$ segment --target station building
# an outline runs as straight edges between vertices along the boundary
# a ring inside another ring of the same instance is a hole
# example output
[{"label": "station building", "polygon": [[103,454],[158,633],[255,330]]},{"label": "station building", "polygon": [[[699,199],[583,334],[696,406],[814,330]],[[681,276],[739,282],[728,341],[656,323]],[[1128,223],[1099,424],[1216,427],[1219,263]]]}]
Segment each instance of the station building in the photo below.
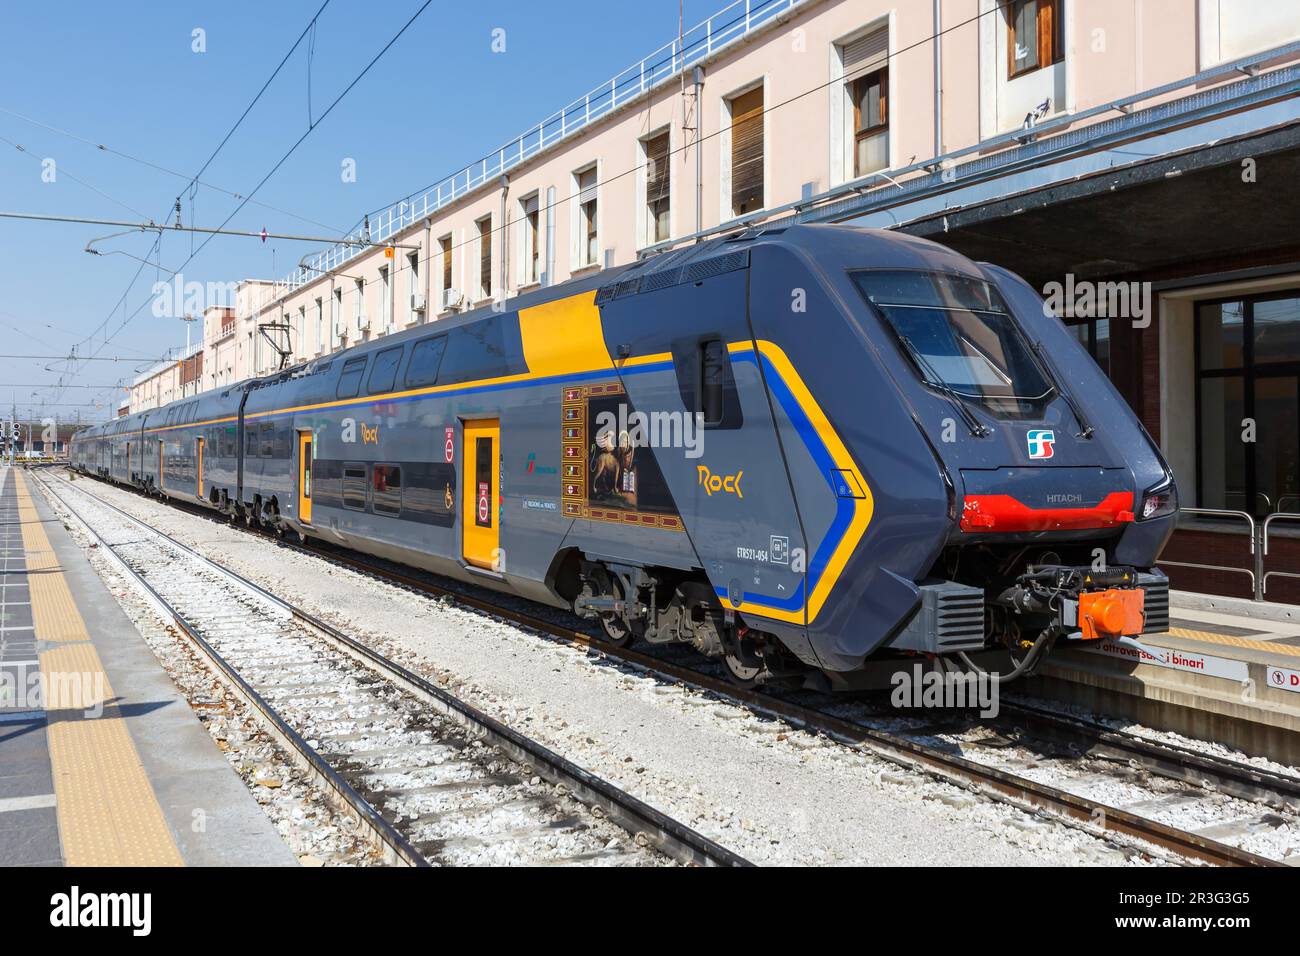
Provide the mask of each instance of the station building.
[{"label": "station building", "polygon": [[1044,292],[1159,442],[1177,477],[1185,518],[1161,560],[1177,588],[1300,603],[1300,66],[1300,3],[1215,0],[738,0],[477,161],[360,223],[344,242],[311,256],[281,282],[241,282],[232,302],[207,310],[203,340],[189,355],[143,375],[132,389],[132,410],[330,354],[344,347],[634,259],[705,232],[784,222],[842,222],[906,231],[1015,270]]}]

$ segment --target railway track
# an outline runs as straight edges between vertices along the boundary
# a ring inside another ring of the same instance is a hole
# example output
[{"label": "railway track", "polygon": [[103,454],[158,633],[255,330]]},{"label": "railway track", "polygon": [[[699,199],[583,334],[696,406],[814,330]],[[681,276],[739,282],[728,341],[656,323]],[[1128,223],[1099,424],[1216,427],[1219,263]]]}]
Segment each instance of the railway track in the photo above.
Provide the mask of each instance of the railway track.
[{"label": "railway track", "polygon": [[[1168,802],[1191,801],[1199,794],[1233,797],[1266,809],[1238,822],[1240,829],[1289,823],[1269,811],[1289,814],[1300,809],[1300,779],[1102,726],[1031,705],[1003,701],[1000,717],[979,729],[951,729],[952,720],[899,731],[877,713],[832,713],[843,707],[838,698],[815,694],[813,703],[803,703],[801,694],[784,695],[740,688],[723,678],[651,653],[609,645],[594,635],[430,580],[421,572],[408,572],[333,547],[282,540],[283,545],[414,591],[454,601],[669,679],[690,685],[854,747],[866,749],[890,761],[1026,809],[1041,811],[1078,825],[1100,837],[1142,841],[1184,860],[1226,866],[1276,866],[1282,862],[1232,845],[1204,833],[1173,826],[1154,818]],[[1049,759],[1087,761],[1094,767],[1111,767],[1115,778],[1136,785],[1144,775],[1174,784],[1132,810],[1032,778],[1032,760],[977,760],[953,751],[1003,743]],[[192,506],[192,513],[212,518],[212,512]],[[988,730],[999,739],[991,743]]]},{"label": "railway track", "polygon": [[47,489],[189,640],[298,765],[370,834],[388,862],[418,866],[483,864],[748,865],[744,859],[380,655],[347,634],[184,545],[86,490],[41,479]]}]

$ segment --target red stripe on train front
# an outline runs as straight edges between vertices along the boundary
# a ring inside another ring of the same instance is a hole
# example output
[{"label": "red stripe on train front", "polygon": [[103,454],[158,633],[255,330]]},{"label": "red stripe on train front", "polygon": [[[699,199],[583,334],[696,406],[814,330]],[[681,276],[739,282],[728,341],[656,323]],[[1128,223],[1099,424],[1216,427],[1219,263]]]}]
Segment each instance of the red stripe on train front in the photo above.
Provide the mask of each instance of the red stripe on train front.
[{"label": "red stripe on train front", "polygon": [[961,526],[965,532],[1008,532],[1095,529],[1113,527],[1134,520],[1133,508],[1134,496],[1132,492],[1112,492],[1101,502],[1094,507],[1036,509],[1025,505],[1010,495],[1002,494],[965,495]]}]

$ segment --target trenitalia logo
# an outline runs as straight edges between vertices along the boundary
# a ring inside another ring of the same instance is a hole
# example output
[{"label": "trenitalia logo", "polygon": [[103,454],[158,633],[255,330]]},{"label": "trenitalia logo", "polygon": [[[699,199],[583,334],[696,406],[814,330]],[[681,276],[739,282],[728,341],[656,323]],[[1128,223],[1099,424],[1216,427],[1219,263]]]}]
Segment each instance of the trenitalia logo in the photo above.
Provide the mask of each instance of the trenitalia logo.
[{"label": "trenitalia logo", "polygon": [[537,463],[535,452],[530,452],[526,461],[526,469],[529,474],[553,475],[558,474],[558,468],[551,466],[545,466]]},{"label": "trenitalia logo", "polygon": [[1054,446],[1055,438],[1053,430],[1039,429],[1028,430],[1027,437],[1028,457],[1033,460],[1051,459],[1054,454]]}]

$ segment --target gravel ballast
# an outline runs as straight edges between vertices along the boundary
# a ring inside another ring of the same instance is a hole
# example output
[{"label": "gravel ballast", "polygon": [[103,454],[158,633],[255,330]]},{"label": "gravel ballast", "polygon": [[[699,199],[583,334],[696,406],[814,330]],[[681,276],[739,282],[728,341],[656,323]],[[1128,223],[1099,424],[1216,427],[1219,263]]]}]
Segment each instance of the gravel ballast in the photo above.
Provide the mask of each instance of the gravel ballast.
[{"label": "gravel ballast", "polygon": [[374,646],[377,650],[434,679],[461,698],[759,864],[1071,865],[1139,863],[1143,861],[1079,830],[1026,813],[789,726],[689,688],[668,683],[486,615],[398,588],[247,533],[92,480],[76,479],[90,491]]}]

